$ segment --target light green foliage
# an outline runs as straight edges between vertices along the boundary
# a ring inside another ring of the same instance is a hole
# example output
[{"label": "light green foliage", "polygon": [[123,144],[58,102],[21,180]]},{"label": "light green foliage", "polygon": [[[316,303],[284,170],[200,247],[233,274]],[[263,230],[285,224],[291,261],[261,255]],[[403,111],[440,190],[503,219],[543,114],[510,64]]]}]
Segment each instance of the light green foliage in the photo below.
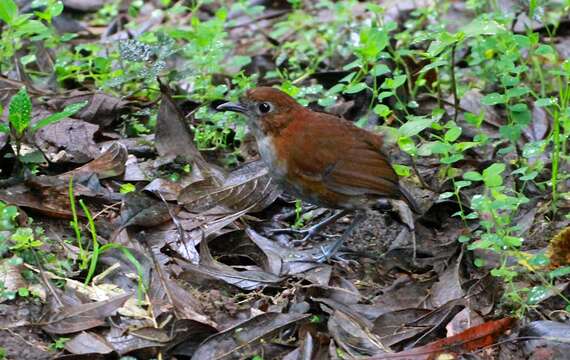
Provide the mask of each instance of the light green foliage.
[{"label": "light green foliage", "polygon": [[302,214],[302,201],[300,200],[296,200],[295,203],[295,221],[293,225],[291,226],[294,228],[299,228],[303,227],[304,223],[304,220]]},{"label": "light green foliage", "polygon": [[11,100],[9,107],[9,112],[8,119],[16,137],[21,138],[25,131],[29,126],[31,122],[31,116],[32,104],[25,87],[22,87],[18,92]]},{"label": "light green foliage", "polygon": [[64,349],[65,348],[65,344],[72,338],[64,337],[60,337],[56,339],[50,344],[50,349],[57,351],[60,351]]},{"label": "light green foliage", "polygon": [[[17,140],[21,139],[26,130],[30,129],[32,133],[48,125],[56,122],[73,115],[83,108],[87,103],[86,101],[72,104],[67,106],[60,112],[55,113],[37,121],[35,124],[31,125],[31,121],[32,103],[25,87],[22,87],[17,94],[12,97],[9,107],[9,113],[8,118],[12,133]],[[7,129],[0,129],[6,133]]]},{"label": "light green foliage", "polygon": [[136,189],[135,185],[134,185],[130,183],[122,183],[120,187],[120,193],[123,194],[127,194],[131,192],[134,192]]},{"label": "light green foliage", "polygon": [[15,153],[19,162],[25,164],[34,172],[34,163],[40,163],[44,161],[43,155],[38,152],[29,154],[26,156],[20,156],[21,145],[25,134],[28,132],[31,134],[48,125],[57,122],[74,114],[83,108],[88,102],[82,102],[69,105],[65,107],[63,111],[55,113],[37,121],[35,124],[31,125],[32,115],[32,103],[25,87],[22,87],[12,98],[9,105],[9,111],[8,118],[9,128],[3,124],[0,127],[0,132],[10,133],[10,139],[15,148]]},{"label": "light green foliage", "polygon": [[58,16],[63,10],[63,3],[58,0],[46,0],[36,1],[37,5],[44,5],[44,11],[36,11],[33,15],[28,13],[24,14],[20,13],[15,0],[2,0],[0,3],[0,20],[6,23],[0,34],[0,70],[4,70],[4,67],[10,66],[10,58],[22,47],[25,40],[39,41],[43,41],[48,48],[54,47],[60,40],[60,38],[51,26],[46,26],[44,22],[50,25],[53,17]]}]

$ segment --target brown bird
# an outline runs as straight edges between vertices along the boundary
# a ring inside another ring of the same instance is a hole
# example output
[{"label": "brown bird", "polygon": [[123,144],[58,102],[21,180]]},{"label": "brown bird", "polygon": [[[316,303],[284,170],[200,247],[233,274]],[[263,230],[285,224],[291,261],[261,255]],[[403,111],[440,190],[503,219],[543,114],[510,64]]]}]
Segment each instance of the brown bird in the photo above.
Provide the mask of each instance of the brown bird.
[{"label": "brown bird", "polygon": [[308,202],[333,209],[342,209],[338,213],[306,230],[305,240],[316,233],[317,229],[343,216],[350,211],[357,211],[354,221],[341,238],[337,240],[329,247],[323,250],[323,255],[317,259],[323,261],[329,258],[337,251],[356,225],[365,219],[365,210],[376,207],[385,208],[389,199],[404,200],[414,212],[419,212],[418,207],[412,197],[400,186],[398,177],[382,150],[383,141],[381,136],[357,127],[353,123],[331,114],[311,111],[298,103],[290,96],[277,89],[269,87],[259,87],[248,91],[239,103],[224,103],[216,108],[221,111],[234,111],[245,115],[256,139],[261,157],[268,167],[271,176],[281,184],[291,194]]}]

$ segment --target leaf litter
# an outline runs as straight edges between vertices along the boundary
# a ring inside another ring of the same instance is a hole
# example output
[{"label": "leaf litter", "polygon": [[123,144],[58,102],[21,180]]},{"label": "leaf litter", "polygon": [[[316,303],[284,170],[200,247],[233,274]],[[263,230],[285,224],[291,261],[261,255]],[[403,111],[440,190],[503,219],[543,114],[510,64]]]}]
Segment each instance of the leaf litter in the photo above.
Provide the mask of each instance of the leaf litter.
[{"label": "leaf litter", "polygon": [[[290,236],[273,237],[273,219],[292,217],[294,207],[258,159],[228,169],[197,145],[195,123],[200,120],[194,111],[184,112],[184,104],[174,99],[185,91],[159,82],[160,104],[132,94],[96,91],[92,83],[56,91],[30,86],[30,95],[47,97],[47,102],[33,105],[32,122],[62,110],[68,105],[86,101],[83,110],[44,127],[25,140],[32,152],[40,152],[42,175],[25,173],[20,180],[0,185],[0,201],[17,206],[23,219],[29,212],[45,228],[57,233],[61,226],[57,221],[73,219],[69,196],[69,181],[73,182],[74,195],[86,202],[95,219],[98,240],[105,249],[99,256],[98,275],[85,285],[86,268],[76,272],[51,266],[26,269],[43,276],[37,294],[42,303],[41,315],[31,320],[29,313],[15,312],[8,321],[3,321],[3,329],[26,327],[39,334],[70,336],[64,347],[67,354],[90,356],[107,354],[190,359],[242,359],[246,358],[321,359],[335,358],[418,359],[479,353],[495,346],[501,337],[520,343],[523,354],[543,358],[565,354],[569,332],[564,323],[534,319],[516,331],[515,319],[494,317],[499,290],[483,269],[473,268],[473,254],[456,241],[462,231],[458,220],[449,216],[457,210],[457,202],[436,199],[450,184],[437,181],[438,167],[428,158],[417,164],[424,181],[431,184],[421,219],[416,219],[417,254],[411,250],[410,234],[390,215],[373,216],[340,252],[354,261],[322,264],[314,261],[324,242],[295,247]],[[261,33],[266,41],[277,46],[298,35],[296,30],[270,35],[273,25],[293,11],[289,3],[260,1],[267,7],[255,17],[239,12],[228,16],[233,22],[227,29],[238,45],[236,52],[249,53],[243,30]],[[482,104],[483,92],[469,89],[458,103],[463,112],[486,114],[480,127],[473,126],[461,113],[457,121],[468,139],[481,132],[493,139],[501,139],[499,128],[505,125],[504,109]],[[95,27],[88,28],[94,42],[108,43],[156,28],[159,24],[180,19],[152,15],[156,4],[146,4],[135,29],[121,30],[119,25],[122,11],[100,37]],[[127,138],[120,126],[128,116],[145,109],[156,114],[155,134]],[[303,85],[335,83],[347,75],[342,54],[333,54]],[[21,274],[26,268],[5,258],[0,264],[0,280],[7,291],[34,290]],[[526,141],[540,142],[551,131],[549,114],[542,108],[532,105],[533,123],[522,130]],[[379,120],[365,106],[368,94],[339,100],[336,111],[349,118]],[[270,46],[258,48],[247,68],[260,74],[277,70]],[[538,232],[546,213],[533,204],[518,218],[522,232]],[[33,85],[25,71],[19,76],[0,79],[0,101],[4,106],[22,84]],[[547,314],[561,294],[569,297],[567,281],[542,294],[533,306]],[[105,6],[103,1],[64,1],[65,11],[80,11],[86,17]],[[496,154],[476,149],[464,161],[464,168],[481,170]],[[391,8],[387,16],[402,24],[418,4],[407,3]],[[80,256],[69,231],[63,245],[53,250],[56,257]],[[328,235],[336,236],[346,227],[347,217],[327,229]],[[216,10],[208,4],[197,10],[203,19],[211,18]],[[164,169],[185,169],[176,180],[168,177]],[[453,9],[451,16],[465,17],[464,9]],[[320,17],[328,21],[335,17],[321,9]],[[239,154],[249,160],[255,147]],[[88,214],[79,210],[79,218],[87,224]],[[421,69],[424,65],[411,60],[407,65]],[[135,187],[135,192],[123,191],[127,182]],[[364,8],[358,7],[357,16],[367,16]],[[448,115],[453,116],[454,106],[447,106]],[[492,262],[491,254],[477,256]],[[54,67],[46,60],[44,71]],[[25,301],[14,303],[25,309]]]}]

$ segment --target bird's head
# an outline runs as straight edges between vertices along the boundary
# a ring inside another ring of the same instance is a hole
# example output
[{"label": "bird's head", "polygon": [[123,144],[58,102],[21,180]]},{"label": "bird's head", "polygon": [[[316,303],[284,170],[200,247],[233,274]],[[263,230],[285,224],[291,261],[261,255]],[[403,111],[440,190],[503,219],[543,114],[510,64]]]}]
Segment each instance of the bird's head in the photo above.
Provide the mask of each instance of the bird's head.
[{"label": "bird's head", "polygon": [[260,87],[246,91],[245,95],[241,97],[239,103],[228,102],[218,106],[216,110],[223,111],[231,111],[244,114],[248,119],[253,127],[263,130],[264,133],[277,131],[285,126],[295,118],[301,112],[305,111],[305,108],[296,102],[292,97],[277,89],[269,87]]}]

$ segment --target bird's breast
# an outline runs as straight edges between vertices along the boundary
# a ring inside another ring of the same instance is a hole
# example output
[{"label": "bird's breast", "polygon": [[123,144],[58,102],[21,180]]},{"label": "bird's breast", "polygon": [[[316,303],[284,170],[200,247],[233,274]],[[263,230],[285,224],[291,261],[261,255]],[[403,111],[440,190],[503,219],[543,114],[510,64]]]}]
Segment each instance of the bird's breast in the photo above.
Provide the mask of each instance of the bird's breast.
[{"label": "bird's breast", "polygon": [[286,159],[280,158],[278,156],[277,150],[274,137],[269,135],[265,135],[263,136],[257,136],[257,140],[258,150],[260,155],[262,159],[268,167],[272,176],[275,180],[282,181],[285,179],[287,172],[287,166]]}]

